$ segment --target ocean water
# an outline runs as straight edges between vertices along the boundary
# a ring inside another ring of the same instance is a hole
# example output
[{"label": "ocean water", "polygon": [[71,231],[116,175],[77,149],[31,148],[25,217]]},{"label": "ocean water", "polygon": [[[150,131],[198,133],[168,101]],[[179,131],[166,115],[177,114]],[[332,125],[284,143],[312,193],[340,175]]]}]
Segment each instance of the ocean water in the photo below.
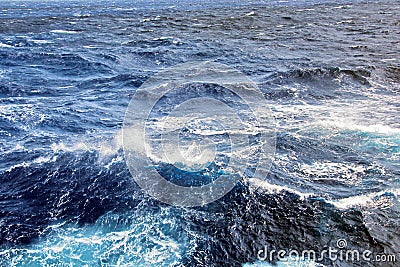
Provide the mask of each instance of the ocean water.
[{"label": "ocean water", "polygon": [[[195,3],[185,1],[0,1],[0,266],[269,266],[277,262],[281,266],[397,266],[400,259],[400,56],[400,4],[396,1],[289,1],[204,1]],[[124,159],[121,131],[129,101],[140,86],[159,71],[190,61],[212,61],[236,68],[257,84],[270,108],[276,124],[276,151],[265,183],[256,191],[250,184],[239,184],[223,198],[202,207],[180,208],[161,203],[144,193],[132,178]],[[317,263],[309,260],[259,260],[258,253],[260,249],[315,250],[337,246],[338,239],[346,239],[348,249],[369,250],[374,254],[397,255],[397,262],[334,261],[326,258]]]}]

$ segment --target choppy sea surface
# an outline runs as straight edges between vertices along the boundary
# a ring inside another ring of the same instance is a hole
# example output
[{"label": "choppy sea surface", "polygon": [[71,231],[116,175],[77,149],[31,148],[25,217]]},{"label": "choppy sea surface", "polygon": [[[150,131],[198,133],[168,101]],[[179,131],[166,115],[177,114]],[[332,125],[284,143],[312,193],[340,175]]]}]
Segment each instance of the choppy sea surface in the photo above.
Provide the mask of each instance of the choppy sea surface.
[{"label": "choppy sea surface", "polygon": [[[259,249],[316,250],[337,246],[338,239],[346,239],[348,249],[369,250],[374,254],[397,255],[397,262],[333,261],[326,258],[319,262],[289,262],[289,266],[318,266],[397,266],[400,258],[400,5],[398,1],[337,1],[283,1],[205,1],[194,4],[189,1],[134,2],[126,1],[0,1],[0,266],[244,266],[268,266],[277,262],[276,258],[262,262],[258,257]],[[133,180],[125,163],[120,138],[126,108],[135,92],[146,80],[161,70],[188,61],[212,61],[228,65],[241,71],[256,83],[266,99],[276,123],[276,152],[267,179],[268,185],[257,191],[240,184],[220,200],[199,208],[180,208],[163,204],[145,194]]]}]

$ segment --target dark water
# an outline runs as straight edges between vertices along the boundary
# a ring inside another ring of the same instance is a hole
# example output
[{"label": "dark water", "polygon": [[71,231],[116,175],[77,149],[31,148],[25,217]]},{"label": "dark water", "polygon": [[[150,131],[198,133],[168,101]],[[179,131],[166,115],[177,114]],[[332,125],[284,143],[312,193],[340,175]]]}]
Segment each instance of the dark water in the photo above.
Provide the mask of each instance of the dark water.
[{"label": "dark water", "polygon": [[[400,261],[400,206],[398,201],[400,177],[400,5],[397,1],[328,3],[320,2],[205,2],[201,4],[170,2],[88,2],[2,2],[0,9],[0,266],[236,266],[257,261],[257,252],[265,246],[271,249],[321,249],[335,246],[338,239],[346,239],[349,248],[396,255]],[[182,209],[161,204],[144,194],[132,179],[125,164],[121,144],[121,132],[125,110],[136,89],[147,79],[162,69],[193,60],[211,60],[237,68],[256,82],[270,105],[277,124],[277,151],[267,180],[271,184],[260,191],[239,185],[221,200],[200,208]],[[394,263],[332,261],[325,259],[322,263],[328,266],[398,266]]]}]

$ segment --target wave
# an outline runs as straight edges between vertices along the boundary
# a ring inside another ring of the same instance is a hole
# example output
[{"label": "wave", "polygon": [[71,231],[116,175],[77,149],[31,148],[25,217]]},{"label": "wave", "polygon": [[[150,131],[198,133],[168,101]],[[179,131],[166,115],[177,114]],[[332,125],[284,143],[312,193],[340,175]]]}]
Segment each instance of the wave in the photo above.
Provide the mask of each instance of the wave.
[{"label": "wave", "polygon": [[267,99],[281,102],[297,100],[309,104],[319,104],[324,101],[332,101],[340,99],[344,97],[354,99],[363,98],[366,92],[368,92],[372,86],[370,82],[372,71],[367,69],[342,69],[338,68],[304,68],[285,71],[277,71],[265,77],[260,81],[259,86]]},{"label": "wave", "polygon": [[122,214],[108,213],[100,217],[95,223],[82,226],[63,222],[47,226],[45,230],[48,234],[32,243],[23,247],[0,250],[0,265],[5,266],[30,266],[34,265],[45,266],[52,266],[59,263],[76,266],[87,265],[91,266],[104,265],[120,266],[133,264],[141,266],[155,265],[159,264],[173,266],[179,265],[195,246],[190,232],[180,218],[173,215],[173,208],[163,208],[157,211],[147,211],[143,209],[140,213],[135,211]]},{"label": "wave", "polygon": [[289,192],[298,196],[302,199],[306,199],[314,195],[313,193],[305,193],[291,187],[282,185],[274,184],[272,184],[264,180],[262,180],[255,178],[250,178],[249,181],[250,186],[257,190],[261,190],[263,193],[268,194],[280,194]]},{"label": "wave", "polygon": [[[398,200],[400,193],[400,188],[395,188],[372,193],[363,194],[347,197],[334,199],[327,195],[320,192],[304,192],[300,189],[292,188],[290,186],[274,184],[255,178],[250,179],[250,186],[264,194],[282,194],[289,193],[297,195],[304,201],[319,199],[321,201],[331,204],[338,209],[345,210],[355,208],[378,208],[383,209],[390,208]],[[336,172],[331,174],[336,177]]]},{"label": "wave", "polygon": [[44,157],[39,157],[31,152],[25,155],[17,154],[22,163],[2,172],[1,177],[0,194],[2,198],[0,215],[4,224],[0,229],[0,243],[26,243],[37,237],[44,231],[46,226],[58,220],[72,221],[82,224],[95,222],[99,216],[110,210],[133,208],[143,197],[131,178],[122,158],[117,155],[109,157],[105,160],[101,158],[98,152],[83,151],[79,152],[57,151],[54,156]]},{"label": "wave", "polygon": [[317,79],[324,79],[328,78],[335,79],[344,79],[348,77],[364,85],[369,85],[368,78],[371,77],[371,71],[366,69],[345,69],[337,67],[329,67],[325,68],[303,68],[291,70],[283,72],[277,72],[272,75],[268,77],[268,80],[276,81],[293,80],[300,80],[309,81]]},{"label": "wave", "polygon": [[[292,190],[288,187],[262,183],[265,190],[256,190],[240,184],[224,197],[217,201],[206,206],[191,209],[169,207],[145,196],[132,180],[121,155],[121,151],[104,160],[100,159],[99,152],[87,144],[78,144],[70,147],[57,143],[53,147],[56,158],[37,158],[36,163],[28,166],[19,166],[1,175],[0,194],[3,198],[1,214],[4,227],[0,227],[0,256],[2,266],[13,262],[26,265],[35,264],[46,266],[61,261],[73,264],[86,264],[90,265],[105,264],[115,265],[133,262],[139,264],[159,264],[163,261],[175,264],[209,266],[226,264],[237,265],[258,260],[254,249],[261,248],[265,245],[284,248],[292,247],[305,250],[309,244],[316,244],[314,250],[325,241],[313,236],[317,230],[323,232],[320,225],[324,223],[319,214],[327,212],[345,213],[348,209],[337,208],[329,202],[318,198],[314,195]],[[333,233],[337,235],[343,225],[355,225],[364,232],[359,215],[345,222],[329,221],[331,227],[337,227]],[[305,236],[310,239],[308,244],[298,241]],[[356,231],[348,235],[359,235]],[[244,244],[241,246],[232,246],[232,244]],[[286,235],[289,227],[291,235]],[[258,180],[253,182],[257,186]]]},{"label": "wave", "polygon": [[330,200],[326,200],[326,202],[331,204],[335,206],[336,208],[340,209],[361,208],[373,208],[386,209],[392,207],[399,197],[400,193],[400,188],[394,188],[392,189],[384,190],[379,192],[360,195],[339,199]]},{"label": "wave", "polygon": [[316,121],[316,124],[328,128],[334,128],[342,130],[346,130],[358,132],[369,133],[379,134],[388,136],[395,135],[400,135],[400,128],[392,127],[388,125],[378,124],[366,125],[358,124],[351,120],[344,118],[336,118],[338,119]]},{"label": "wave", "polygon": [[358,69],[354,70],[348,69],[343,69],[335,67],[336,68],[329,68],[323,69],[315,68],[317,69],[296,70],[293,72],[289,72],[291,77],[301,77],[308,78],[318,76],[328,76],[336,78],[338,78],[341,76],[346,75],[354,78],[354,79],[359,81],[365,84],[368,84],[367,78],[371,76],[371,72],[369,70],[363,69]]}]

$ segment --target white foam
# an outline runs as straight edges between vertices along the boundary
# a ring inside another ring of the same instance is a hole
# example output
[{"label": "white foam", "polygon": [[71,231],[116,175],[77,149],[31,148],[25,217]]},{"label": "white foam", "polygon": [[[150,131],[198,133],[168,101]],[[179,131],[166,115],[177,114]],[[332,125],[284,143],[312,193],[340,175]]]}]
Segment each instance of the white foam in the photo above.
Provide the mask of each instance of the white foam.
[{"label": "white foam", "polygon": [[253,11],[250,12],[244,15],[247,16],[254,16],[256,13]]},{"label": "white foam", "polygon": [[326,128],[327,129],[336,129],[342,131],[354,131],[387,135],[400,135],[400,124],[395,119],[398,115],[399,109],[392,104],[400,101],[399,96],[392,96],[388,99],[378,98],[374,88],[366,91],[358,92],[368,97],[368,100],[355,100],[351,102],[339,102],[336,100],[327,100],[320,105],[309,105],[305,103],[292,105],[279,105],[273,104],[272,109],[275,117],[279,123],[279,127],[286,129],[301,128],[303,131],[310,127]]},{"label": "white foam", "polygon": [[0,42],[0,48],[15,48],[13,46],[6,44]]},{"label": "white foam", "polygon": [[90,45],[85,46],[87,45],[83,46],[83,48],[92,49],[98,48],[100,46]]},{"label": "white foam", "polygon": [[49,266],[57,262],[63,262],[69,266],[94,266],[104,259],[113,266],[153,266],[160,265],[176,266],[180,264],[182,258],[195,247],[194,242],[188,238],[188,232],[176,226],[183,224],[170,214],[172,208],[163,208],[158,212],[139,212],[135,211],[127,214],[120,214],[108,213],[99,218],[95,223],[79,227],[75,225],[61,224],[49,226],[50,233],[45,237],[41,237],[37,242],[8,249],[0,250],[0,266]]},{"label": "white foam", "polygon": [[300,170],[309,180],[316,179],[332,179],[339,180],[344,183],[348,184],[353,185],[361,184],[363,175],[367,169],[365,166],[351,163],[324,162],[314,162],[311,164],[303,164],[300,166]]},{"label": "white foam", "polygon": [[57,157],[55,156],[41,156],[33,160],[33,162],[39,164],[52,162],[56,161]]},{"label": "white foam", "polygon": [[313,11],[316,9],[312,8],[308,8],[304,9],[300,9],[296,10],[297,12],[308,11]]},{"label": "white foam", "polygon": [[[371,193],[362,195],[353,196],[346,198],[339,199],[333,200],[327,200],[326,202],[331,204],[335,206],[335,207],[339,209],[343,209],[343,210],[355,207],[373,207],[375,208],[382,207],[382,204],[380,200],[381,198],[389,193],[389,194],[393,194],[397,199],[400,194],[400,188],[395,188],[385,191],[380,191],[375,193]],[[392,205],[389,203],[385,203],[385,207],[387,207],[387,205]]]},{"label": "white foam", "polygon": [[15,169],[21,167],[25,167],[25,168],[30,166],[32,164],[27,162],[21,162],[23,163],[19,163],[14,165],[9,168],[10,169],[5,170],[5,172],[11,172]]},{"label": "white foam", "polygon": [[343,118],[337,118],[333,119],[323,120],[319,120],[315,123],[323,127],[330,128],[336,128],[342,130],[346,130],[363,132],[379,134],[394,135],[400,134],[400,128],[397,128],[386,125],[380,124],[363,125],[351,119]]},{"label": "white foam", "polygon": [[250,178],[249,181],[251,187],[264,190],[265,193],[270,194],[274,194],[284,192],[284,191],[296,194],[297,195],[302,199],[306,199],[314,194],[301,192],[295,189],[285,186],[274,184],[268,183],[267,181],[259,179],[260,178]]},{"label": "white foam", "polygon": [[[40,164],[52,162],[56,161],[57,157],[55,156],[41,156],[29,162],[22,162],[14,165],[5,170],[5,172],[10,172],[17,168],[23,167],[24,168],[30,167],[33,164]],[[23,149],[24,151],[25,149],[25,148],[18,144],[14,149],[8,151],[8,153],[14,151]]]},{"label": "white foam", "polygon": [[42,40],[32,39],[31,41],[35,43],[36,44],[46,44],[53,43],[53,42],[46,40]]},{"label": "white foam", "polygon": [[55,153],[61,151],[71,152],[75,151],[84,150],[84,151],[89,150],[89,146],[82,142],[80,142],[76,143],[71,146],[68,146],[66,145],[62,142],[58,143],[53,143],[51,146],[51,147]]},{"label": "white foam", "polygon": [[51,147],[54,153],[60,152],[61,151],[68,152],[91,151],[98,151],[101,157],[109,156],[117,154],[119,149],[122,147],[122,131],[118,131],[111,140],[101,141],[96,141],[98,142],[92,140],[88,141],[84,140],[76,142],[68,143],[60,142],[51,144]]},{"label": "white foam", "polygon": [[61,30],[52,30],[49,32],[60,34],[75,34],[79,33],[77,31]]}]

